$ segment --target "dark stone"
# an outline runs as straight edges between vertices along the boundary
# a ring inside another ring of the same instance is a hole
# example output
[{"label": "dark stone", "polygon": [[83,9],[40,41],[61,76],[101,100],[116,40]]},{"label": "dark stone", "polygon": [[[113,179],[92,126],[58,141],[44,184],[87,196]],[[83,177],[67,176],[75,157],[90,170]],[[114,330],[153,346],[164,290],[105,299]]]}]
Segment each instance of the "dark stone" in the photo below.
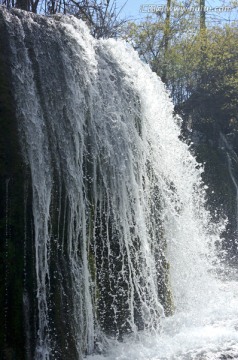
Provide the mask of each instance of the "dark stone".
[{"label": "dark stone", "polygon": [[[1,201],[0,214],[0,271],[1,275],[0,280],[0,359],[31,359],[32,355],[30,349],[26,350],[27,344],[26,338],[33,347],[34,339],[30,338],[32,331],[28,332],[28,336],[24,327],[26,317],[34,316],[24,307],[23,294],[28,297],[28,301],[32,301],[33,283],[25,274],[34,274],[33,268],[34,254],[32,247],[32,236],[31,221],[26,222],[27,217],[32,220],[31,203],[27,183],[29,183],[29,178],[23,160],[20,148],[18,133],[14,96],[12,92],[9,53],[9,40],[2,14],[0,8],[0,197]],[[30,263],[26,263],[26,258],[31,259]]]}]

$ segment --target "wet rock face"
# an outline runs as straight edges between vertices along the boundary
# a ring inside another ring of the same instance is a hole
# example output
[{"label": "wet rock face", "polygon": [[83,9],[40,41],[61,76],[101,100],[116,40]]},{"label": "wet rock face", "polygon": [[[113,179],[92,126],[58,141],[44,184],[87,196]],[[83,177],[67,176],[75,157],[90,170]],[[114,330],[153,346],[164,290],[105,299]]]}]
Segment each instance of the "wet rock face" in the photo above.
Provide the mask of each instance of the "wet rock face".
[{"label": "wet rock face", "polygon": [[1,201],[0,214],[0,236],[1,240],[0,245],[0,274],[1,272],[0,284],[0,358],[13,359],[24,359],[23,297],[24,265],[24,168],[20,151],[13,95],[11,85],[11,79],[8,43],[4,22],[0,14],[0,130],[0,197]]},{"label": "wet rock face", "polygon": [[[34,221],[32,207],[32,188],[30,172],[23,157],[16,111],[12,80],[11,66],[11,58],[9,46],[9,35],[6,28],[5,20],[0,7],[0,198],[1,202],[0,211],[0,335],[0,360],[29,360],[35,358],[35,353],[38,323],[37,317],[38,313],[36,294],[36,283],[35,264]],[[62,299],[58,299],[60,285],[56,282],[52,284],[55,301],[58,305],[53,316],[56,320],[56,325],[60,330],[59,335],[60,339],[66,339],[67,325],[62,328],[62,320],[65,316],[61,308]],[[66,266],[61,263],[61,271]],[[56,263],[53,267],[57,268],[60,264]],[[77,357],[74,352],[72,359]],[[61,319],[58,324],[56,319]]]}]

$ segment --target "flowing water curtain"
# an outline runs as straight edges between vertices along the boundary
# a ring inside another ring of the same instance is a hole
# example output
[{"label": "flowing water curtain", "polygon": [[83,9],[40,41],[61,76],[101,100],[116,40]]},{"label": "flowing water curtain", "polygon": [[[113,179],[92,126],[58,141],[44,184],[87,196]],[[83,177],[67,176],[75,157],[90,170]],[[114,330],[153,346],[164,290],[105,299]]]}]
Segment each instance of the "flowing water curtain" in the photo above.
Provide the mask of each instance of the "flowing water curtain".
[{"label": "flowing water curtain", "polygon": [[[24,156],[31,172],[33,191],[33,202],[38,310],[38,341],[36,349],[36,358],[46,358],[67,352],[72,358],[93,351],[95,336],[101,337],[101,330],[95,335],[95,325],[105,333],[121,337],[123,333],[156,325],[155,317],[163,312],[158,297],[156,269],[152,248],[159,239],[153,239],[147,228],[151,213],[145,208],[151,201],[148,197],[151,191],[150,181],[147,175],[148,160],[143,143],[143,121],[140,114],[139,94],[130,88],[128,77],[106,49],[103,43],[96,46],[87,29],[79,22],[73,19],[58,18],[54,20],[15,12],[12,16],[8,14],[8,31],[12,34],[11,43],[14,81]],[[63,322],[66,331],[60,330]]]}]

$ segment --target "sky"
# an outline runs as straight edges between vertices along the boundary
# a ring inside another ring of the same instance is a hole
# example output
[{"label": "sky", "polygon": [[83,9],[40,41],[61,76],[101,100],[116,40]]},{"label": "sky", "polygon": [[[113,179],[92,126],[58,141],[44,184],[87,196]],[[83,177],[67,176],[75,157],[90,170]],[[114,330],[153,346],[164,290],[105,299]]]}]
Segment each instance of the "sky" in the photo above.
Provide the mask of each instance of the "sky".
[{"label": "sky", "polygon": [[125,3],[124,9],[123,7],[121,14],[121,15],[127,18],[131,18],[135,19],[143,17],[143,15],[140,11],[140,6],[143,4],[154,4],[159,2],[155,0],[126,0],[116,0],[117,6],[119,10]]},{"label": "sky", "polygon": [[[141,6],[148,4],[147,5],[151,4],[155,5],[162,5],[166,4],[166,0],[116,0],[117,6],[118,10],[119,9],[125,4],[125,5],[121,12],[120,17],[129,19],[138,20],[143,19],[148,14],[140,12]],[[233,19],[237,18],[238,13],[238,9],[234,10],[232,10],[229,14],[228,12],[222,13],[214,12],[214,11],[209,13],[210,17],[211,16],[216,14],[218,19],[220,17],[226,19],[232,18]],[[216,7],[221,7],[228,3],[228,1],[220,0],[206,0],[205,5],[211,7],[215,8]],[[184,2],[181,0],[181,4],[182,3]]]}]

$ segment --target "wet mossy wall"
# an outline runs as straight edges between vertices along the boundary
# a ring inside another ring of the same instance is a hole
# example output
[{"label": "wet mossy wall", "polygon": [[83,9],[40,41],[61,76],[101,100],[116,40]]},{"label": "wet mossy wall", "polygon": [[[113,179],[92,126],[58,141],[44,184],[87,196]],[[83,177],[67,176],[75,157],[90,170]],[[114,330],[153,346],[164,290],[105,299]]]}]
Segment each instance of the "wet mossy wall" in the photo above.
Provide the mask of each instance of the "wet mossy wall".
[{"label": "wet mossy wall", "polygon": [[[221,140],[221,133],[223,134],[234,153],[229,155],[233,158],[231,167],[237,182],[238,180],[238,165],[234,156],[238,156],[238,135],[234,130],[222,128],[219,123],[218,119],[213,118],[206,122],[201,122],[205,119],[199,119],[199,114],[195,108],[194,112],[183,113],[184,122],[183,127],[183,140],[190,144],[191,151],[195,156],[198,162],[204,164],[204,171],[201,178],[208,187],[207,192],[207,207],[210,211],[215,222],[222,218],[226,218],[227,222],[226,228],[222,235],[223,241],[222,246],[226,253],[226,260],[232,264],[236,264],[238,257],[237,232],[237,198],[236,188],[230,175],[229,164],[227,156],[228,152]],[[188,130],[188,125],[192,118],[191,130]],[[227,119],[224,117],[223,122]]]},{"label": "wet mossy wall", "polygon": [[236,260],[238,255],[236,239],[236,226],[237,222],[236,215],[237,204],[236,199],[236,189],[231,178],[229,171],[227,157],[225,152],[220,146],[217,137],[216,141],[207,139],[203,142],[197,143],[194,149],[198,161],[205,164],[204,165],[203,181],[208,185],[207,196],[207,204],[210,211],[214,218],[214,222],[220,218],[226,218],[228,222],[225,230],[223,234],[223,248],[227,253],[227,260],[231,263]]},{"label": "wet mossy wall", "polygon": [[[25,303],[30,301],[32,289],[32,282],[29,276],[26,279],[26,272],[31,275],[33,263],[26,263],[26,257],[34,258],[32,250],[30,220],[26,227],[26,217],[31,217],[31,205],[26,169],[24,165],[20,149],[17,125],[15,113],[14,98],[12,92],[9,53],[8,47],[9,43],[4,23],[0,13],[0,199],[1,203],[0,212],[0,318],[0,360],[4,359],[8,360],[15,359],[19,360],[32,358],[30,350],[26,348],[26,331],[24,318],[31,316],[30,312],[26,314],[26,307],[23,306],[23,293]],[[30,336],[30,332],[28,328],[28,341]]]}]

